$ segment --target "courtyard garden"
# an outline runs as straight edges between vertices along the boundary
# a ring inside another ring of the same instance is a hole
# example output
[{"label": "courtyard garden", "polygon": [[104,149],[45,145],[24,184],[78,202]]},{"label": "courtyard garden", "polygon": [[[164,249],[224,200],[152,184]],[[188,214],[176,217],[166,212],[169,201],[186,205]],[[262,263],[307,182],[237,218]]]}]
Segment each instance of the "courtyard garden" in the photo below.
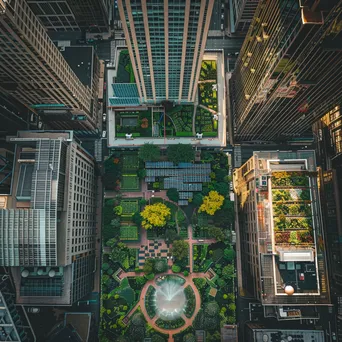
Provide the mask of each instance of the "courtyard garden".
[{"label": "courtyard garden", "polygon": [[[219,341],[220,327],[225,324],[236,324],[235,313],[235,250],[232,242],[234,215],[233,206],[229,196],[228,158],[224,153],[200,151],[200,161],[195,161],[195,151],[188,145],[175,145],[162,155],[158,146],[148,144],[147,148],[141,147],[138,154],[133,152],[117,152],[108,158],[105,178],[114,176],[107,184],[111,197],[104,200],[102,237],[104,250],[102,255],[101,280],[101,314],[100,341],[142,341],[148,337],[154,342],[168,341],[169,335],[173,335],[174,341],[193,341],[195,330],[204,330],[208,341]],[[161,185],[149,198],[134,198],[134,186],[125,186],[124,175],[133,175],[143,182],[146,175],[143,162],[152,161],[184,163],[200,165],[210,163],[206,181],[202,185],[188,200],[188,205],[180,207],[178,203],[181,191],[174,188],[163,190]],[[190,231],[193,239],[188,239]]]}]

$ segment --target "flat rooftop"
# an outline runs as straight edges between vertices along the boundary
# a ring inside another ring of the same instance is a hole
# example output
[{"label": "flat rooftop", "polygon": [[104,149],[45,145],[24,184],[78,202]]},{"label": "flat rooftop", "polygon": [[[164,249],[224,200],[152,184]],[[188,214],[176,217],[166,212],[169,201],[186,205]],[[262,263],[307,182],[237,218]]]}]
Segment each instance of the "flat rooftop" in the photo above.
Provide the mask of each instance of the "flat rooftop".
[{"label": "flat rooftop", "polygon": [[[116,69],[108,69],[107,79],[109,84],[107,88],[108,102],[107,125],[108,148],[120,146],[125,147],[141,146],[146,143],[154,143],[158,145],[168,145],[182,143],[187,143],[192,145],[213,147],[226,146],[226,106],[224,73],[224,57],[223,52],[217,52],[206,52],[203,58],[201,74],[198,87],[197,100],[194,104],[186,104],[176,105],[172,108],[165,111],[163,107],[155,105],[139,105],[139,100],[133,74],[127,71],[129,64],[127,60],[125,67],[121,66],[122,62],[121,53],[117,53]],[[202,134],[202,136],[197,136],[197,133]]]}]

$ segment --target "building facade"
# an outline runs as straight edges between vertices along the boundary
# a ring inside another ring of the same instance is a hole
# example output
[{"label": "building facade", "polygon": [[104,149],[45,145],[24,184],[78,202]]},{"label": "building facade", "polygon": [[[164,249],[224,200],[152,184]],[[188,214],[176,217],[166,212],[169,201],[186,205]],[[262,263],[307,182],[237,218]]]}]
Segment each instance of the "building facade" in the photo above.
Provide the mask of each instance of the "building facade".
[{"label": "building facade", "polygon": [[303,150],[296,152],[282,152],[276,151],[254,152],[253,157],[240,167],[234,171],[234,190],[237,196],[238,234],[241,252],[241,267],[240,291],[260,301],[263,306],[265,317],[275,317],[279,320],[298,319],[306,318],[319,319],[317,313],[312,307],[330,304],[330,298],[328,278],[326,271],[326,263],[325,241],[318,189],[315,155],[314,151]]},{"label": "building facade", "polygon": [[322,330],[288,329],[278,329],[274,328],[266,327],[262,324],[250,323],[246,325],[246,336],[248,341],[252,342],[275,341],[288,341],[297,340],[303,342],[325,342],[325,332]]},{"label": "building facade", "polygon": [[28,342],[33,341],[33,336],[32,331],[21,308],[15,306],[15,297],[10,283],[9,276],[1,273],[0,288],[0,321],[1,341],[17,341]]},{"label": "building facade", "polygon": [[6,207],[0,210],[0,221],[1,249],[0,266],[12,266],[12,271],[16,285],[17,299],[20,303],[32,302],[32,297],[37,297],[36,301],[45,304],[43,297],[56,297],[55,304],[69,304],[88,293],[92,288],[95,254],[95,164],[93,158],[74,140],[72,132],[19,132],[17,137],[8,139],[16,145],[14,160],[15,164],[12,179],[12,195],[7,197]]},{"label": "building facade", "polygon": [[98,120],[97,101],[93,96],[92,87],[84,86],[65,60],[60,52],[50,39],[44,27],[39,21],[30,8],[25,0],[14,0],[6,1],[0,0],[0,31],[1,35],[0,42],[0,91],[9,94],[29,108],[33,110],[39,107],[45,116],[56,115],[65,123],[57,128],[66,128],[93,129],[97,127]]},{"label": "building facade", "polygon": [[109,24],[112,14],[112,1],[108,0],[44,0],[36,1],[28,0],[27,2],[34,13],[46,28],[48,31],[79,31],[79,30],[93,33],[98,32],[109,32]]},{"label": "building facade", "polygon": [[267,141],[299,136],[308,129],[322,114],[338,104],[342,95],[342,79],[335,76],[342,72],[342,50],[341,14],[342,2],[338,0],[328,1],[301,1],[293,0],[279,1],[260,1],[240,53],[232,80],[233,90],[233,125],[235,133],[235,141]]},{"label": "building facade", "polygon": [[165,100],[174,101],[178,103],[190,103],[195,101],[197,86],[213,8],[214,0],[172,0],[162,1],[130,0],[118,0],[118,7],[128,49],[141,102],[154,104]]},{"label": "building facade", "polygon": [[255,11],[258,5],[259,0],[229,0],[229,14],[230,32],[234,34],[246,34],[253,19]]}]

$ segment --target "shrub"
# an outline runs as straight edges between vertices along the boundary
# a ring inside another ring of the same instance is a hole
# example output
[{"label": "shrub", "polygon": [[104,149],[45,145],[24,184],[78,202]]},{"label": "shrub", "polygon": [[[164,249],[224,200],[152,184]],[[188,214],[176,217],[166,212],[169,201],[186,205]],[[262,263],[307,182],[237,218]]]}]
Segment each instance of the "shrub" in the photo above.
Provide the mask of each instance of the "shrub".
[{"label": "shrub", "polygon": [[189,273],[186,269],[183,273],[183,274],[186,278],[189,274]]},{"label": "shrub", "polygon": [[175,273],[179,273],[181,271],[181,267],[177,265],[173,265],[172,267],[172,271]]},{"label": "shrub", "polygon": [[178,202],[179,198],[179,193],[177,189],[176,188],[172,188],[167,190],[167,196],[170,200],[174,202]]},{"label": "shrub", "polygon": [[153,280],[155,276],[155,274],[151,273],[152,274],[145,275],[146,279],[151,280]]},{"label": "shrub", "polygon": [[107,271],[110,267],[111,266],[107,263],[103,263],[102,265],[102,269],[103,271]]},{"label": "shrub", "polygon": [[107,274],[110,276],[114,273],[113,269],[110,268],[107,270]]},{"label": "shrub", "polygon": [[228,297],[227,293],[226,295],[225,293],[223,296],[223,299],[227,299]]}]

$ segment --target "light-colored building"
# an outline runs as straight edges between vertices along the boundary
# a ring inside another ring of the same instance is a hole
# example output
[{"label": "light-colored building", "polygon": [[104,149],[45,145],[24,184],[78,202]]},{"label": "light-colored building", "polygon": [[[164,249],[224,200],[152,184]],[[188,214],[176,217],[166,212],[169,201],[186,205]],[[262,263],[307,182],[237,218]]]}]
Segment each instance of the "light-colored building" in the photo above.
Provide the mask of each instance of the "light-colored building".
[{"label": "light-colored building", "polygon": [[118,0],[118,7],[125,37],[131,60],[140,100],[144,103],[156,104],[164,100],[174,101],[178,103],[190,103],[195,101],[197,86],[213,8],[214,0],[181,0],[151,1]]},{"label": "light-colored building", "polygon": [[[39,107],[46,117],[58,115],[60,121],[63,121],[63,125],[58,125],[58,128],[93,129],[97,127],[98,119],[97,100],[93,95],[92,88],[83,84],[65,60],[59,50],[50,39],[44,27],[34,14],[25,0],[10,0],[6,1],[0,0],[0,91],[9,94],[22,103],[33,110]],[[52,122],[50,127],[54,127]]]},{"label": "light-colored building", "polygon": [[234,188],[237,198],[237,229],[240,255],[238,259],[240,293],[251,296],[260,301],[263,306],[265,317],[275,317],[279,320],[307,318],[318,319],[317,312],[309,307],[330,304],[330,297],[327,270],[322,218],[319,199],[315,155],[314,151],[302,150],[296,152],[286,151],[282,152],[276,151],[254,152],[253,156],[233,173]]},{"label": "light-colored building", "polygon": [[12,183],[12,194],[7,197],[6,208],[0,209],[0,266],[13,266],[12,271],[16,285],[18,303],[32,303],[32,297],[37,297],[34,303],[48,304],[43,297],[61,297],[54,303],[67,305],[86,294],[92,289],[95,253],[95,165],[94,159],[76,142],[72,132],[19,132],[17,137],[9,137],[8,140],[16,145]]},{"label": "light-colored building", "polygon": [[313,342],[325,342],[325,334],[323,330],[315,330],[293,329],[283,329],[267,328],[262,325],[258,324],[248,323],[246,326],[246,339],[250,342],[278,341],[290,341]]}]

